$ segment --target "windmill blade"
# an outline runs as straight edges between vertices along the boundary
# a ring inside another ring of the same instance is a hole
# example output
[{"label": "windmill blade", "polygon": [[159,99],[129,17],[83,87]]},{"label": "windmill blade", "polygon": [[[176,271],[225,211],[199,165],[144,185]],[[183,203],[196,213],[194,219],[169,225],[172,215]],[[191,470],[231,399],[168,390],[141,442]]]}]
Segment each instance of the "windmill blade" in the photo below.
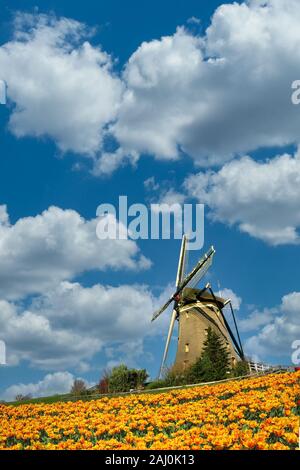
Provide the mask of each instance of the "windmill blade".
[{"label": "windmill blade", "polygon": [[242,352],[242,356],[244,356],[244,353],[241,341],[237,324],[233,308],[231,300],[229,303],[232,315],[233,318],[236,331],[239,343],[241,352]]},{"label": "windmill blade", "polygon": [[166,360],[169,348],[170,342],[172,335],[176,319],[177,313],[176,309],[174,307],[172,314],[169,329],[167,338],[165,348],[161,365],[159,374],[159,378],[161,378]]},{"label": "windmill blade", "polygon": [[176,291],[170,299],[165,303],[161,309],[154,313],[151,321],[153,321],[165,311],[173,301],[177,301],[177,298],[185,287],[189,284],[198,272],[201,271],[201,275],[206,268],[207,263],[209,268],[211,264],[211,260],[214,254],[215,254],[215,250],[213,246],[212,246],[209,251],[205,254],[203,258],[201,258],[194,268],[184,279]]},{"label": "windmill blade", "polygon": [[243,351],[241,349],[238,343],[237,342],[235,337],[224,315],[222,311],[221,310],[221,315],[223,319],[224,323],[232,341],[241,359],[245,358],[244,357]]},{"label": "windmill blade", "polygon": [[205,275],[210,267],[211,267],[213,259],[214,258],[210,257],[207,262],[203,267],[203,268],[199,270],[188,284],[189,285],[187,286],[192,288],[196,286]]},{"label": "windmill blade", "polygon": [[211,294],[214,299],[215,303],[217,306],[223,320],[226,328],[233,343],[238,354],[243,361],[244,359],[244,355],[243,350],[238,343],[228,323],[222,310],[218,305],[218,304],[217,300],[213,291],[210,286],[209,290]]},{"label": "windmill blade", "polygon": [[181,284],[185,274],[185,270],[187,259],[187,236],[184,234],[182,238],[181,248],[180,253],[178,265],[176,281],[176,288],[178,288],[180,284]]},{"label": "windmill blade", "polygon": [[[186,264],[188,255],[187,254],[187,236],[184,234],[182,238],[181,248],[180,253],[177,272],[176,281],[175,285],[176,285],[177,290],[182,281],[185,275]],[[161,377],[164,367],[168,353],[170,341],[174,327],[175,321],[177,316],[177,312],[176,308],[178,303],[174,300],[174,306],[171,318],[167,339],[161,365],[159,374],[159,378]],[[153,316],[152,321],[156,319],[165,309],[165,305],[159,312]]]},{"label": "windmill blade", "polygon": [[[187,256],[187,237],[184,233],[182,240],[180,253],[177,272],[176,281],[176,289],[179,289],[178,288],[181,283],[184,276],[184,272],[186,264]],[[165,311],[169,306],[172,301],[174,296],[170,298],[162,308],[156,312],[154,314],[151,321],[153,321]]]},{"label": "windmill blade", "polygon": [[208,252],[201,258],[194,268],[185,278],[179,287],[178,291],[175,294],[175,296],[179,294],[186,286],[192,282],[196,275],[199,280],[201,279],[211,265],[212,263],[212,259],[215,253],[215,250],[213,246],[212,246]]},{"label": "windmill blade", "polygon": [[174,296],[172,296],[163,306],[163,307],[154,313],[151,321],[153,322],[159,316],[164,312],[175,299],[174,300]]},{"label": "windmill blade", "polygon": [[189,258],[189,251],[186,246],[185,251],[184,260],[182,272],[182,276],[181,283],[186,276],[187,274],[187,269]]}]

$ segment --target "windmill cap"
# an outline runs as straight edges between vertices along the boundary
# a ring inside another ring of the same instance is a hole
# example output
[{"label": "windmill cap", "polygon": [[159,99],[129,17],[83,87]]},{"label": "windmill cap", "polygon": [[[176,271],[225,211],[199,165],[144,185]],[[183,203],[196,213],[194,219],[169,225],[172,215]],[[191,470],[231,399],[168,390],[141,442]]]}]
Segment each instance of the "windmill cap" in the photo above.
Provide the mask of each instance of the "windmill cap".
[{"label": "windmill cap", "polygon": [[192,288],[186,287],[183,291],[181,297],[181,302],[186,303],[190,303],[198,301],[206,302],[208,301],[211,303],[216,303],[217,301],[217,305],[221,308],[223,308],[228,302],[228,300],[218,296],[213,297],[212,293],[207,292],[203,292],[203,290],[199,289]]}]

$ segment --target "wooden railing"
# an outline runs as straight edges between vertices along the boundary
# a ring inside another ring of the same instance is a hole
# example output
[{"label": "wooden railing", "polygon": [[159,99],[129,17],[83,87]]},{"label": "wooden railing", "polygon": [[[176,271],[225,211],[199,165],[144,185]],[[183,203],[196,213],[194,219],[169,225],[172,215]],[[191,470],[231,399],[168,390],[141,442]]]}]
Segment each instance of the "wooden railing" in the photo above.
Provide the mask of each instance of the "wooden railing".
[{"label": "wooden railing", "polygon": [[289,370],[290,368],[289,366],[275,365],[271,365],[263,363],[251,361],[249,362],[248,362],[250,373],[269,372],[281,370]]}]

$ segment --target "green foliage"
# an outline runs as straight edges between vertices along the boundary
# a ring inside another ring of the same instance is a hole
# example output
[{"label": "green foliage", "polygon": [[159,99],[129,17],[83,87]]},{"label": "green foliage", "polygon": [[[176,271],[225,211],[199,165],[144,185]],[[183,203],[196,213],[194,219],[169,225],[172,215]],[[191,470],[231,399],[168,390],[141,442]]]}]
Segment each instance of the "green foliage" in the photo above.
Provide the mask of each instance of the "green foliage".
[{"label": "green foliage", "polygon": [[238,361],[232,370],[232,375],[233,377],[237,377],[249,375],[249,366],[247,362],[245,361]]},{"label": "green foliage", "polygon": [[133,389],[139,389],[143,388],[148,375],[145,369],[140,370],[134,369],[128,369],[127,365],[122,364],[113,368],[108,378],[108,391],[111,393],[123,392],[127,392]]},{"label": "green foliage", "polygon": [[147,385],[147,389],[152,389],[168,387],[185,385],[187,383],[187,374],[185,373],[178,373],[176,372],[171,368],[165,371],[163,378],[152,382]]},{"label": "green foliage", "polygon": [[207,330],[207,337],[204,343],[204,346],[201,357],[192,365],[187,374],[187,381],[190,383],[205,382],[221,380],[227,378],[230,370],[230,364],[229,355],[227,349],[219,335],[216,333],[209,327]]},{"label": "green foliage", "polygon": [[80,395],[85,394],[87,390],[86,385],[84,381],[80,379],[75,379],[72,386],[70,393],[74,395]]},{"label": "green foliage", "polygon": [[30,394],[25,395],[19,394],[17,396],[16,394],[15,400],[18,402],[22,402],[30,400],[32,397],[32,395]]},{"label": "green foliage", "polygon": [[163,380],[158,380],[160,379],[152,381],[146,385],[146,389],[148,390],[152,390],[165,387],[165,384]]},{"label": "green foliage", "polygon": [[221,380],[227,378],[230,371],[230,363],[229,354],[227,349],[219,335],[209,328],[207,330],[207,337],[205,341],[201,357],[188,369],[184,372],[179,373],[174,371],[172,368],[166,371],[163,379],[151,383],[147,388],[151,389],[176,386],[197,383]]},{"label": "green foliage", "polygon": [[167,387],[184,385],[186,382],[186,375],[187,374],[175,372],[172,368],[168,370],[167,370],[164,376],[164,386]]},{"label": "green foliage", "polygon": [[141,369],[139,370],[131,370],[132,376],[134,379],[136,388],[139,389],[143,388],[148,377],[148,374],[146,370],[145,369]]}]

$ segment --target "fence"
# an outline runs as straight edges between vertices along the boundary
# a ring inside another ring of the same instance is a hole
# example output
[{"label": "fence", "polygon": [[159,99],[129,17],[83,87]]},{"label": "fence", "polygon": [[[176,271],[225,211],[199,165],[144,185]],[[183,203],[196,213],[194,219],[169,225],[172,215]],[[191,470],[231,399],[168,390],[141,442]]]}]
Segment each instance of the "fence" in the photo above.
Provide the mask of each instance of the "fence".
[{"label": "fence", "polygon": [[271,365],[263,363],[255,362],[248,362],[249,369],[251,374],[253,373],[278,371],[279,370],[289,370],[290,368],[291,367],[279,365]]}]

